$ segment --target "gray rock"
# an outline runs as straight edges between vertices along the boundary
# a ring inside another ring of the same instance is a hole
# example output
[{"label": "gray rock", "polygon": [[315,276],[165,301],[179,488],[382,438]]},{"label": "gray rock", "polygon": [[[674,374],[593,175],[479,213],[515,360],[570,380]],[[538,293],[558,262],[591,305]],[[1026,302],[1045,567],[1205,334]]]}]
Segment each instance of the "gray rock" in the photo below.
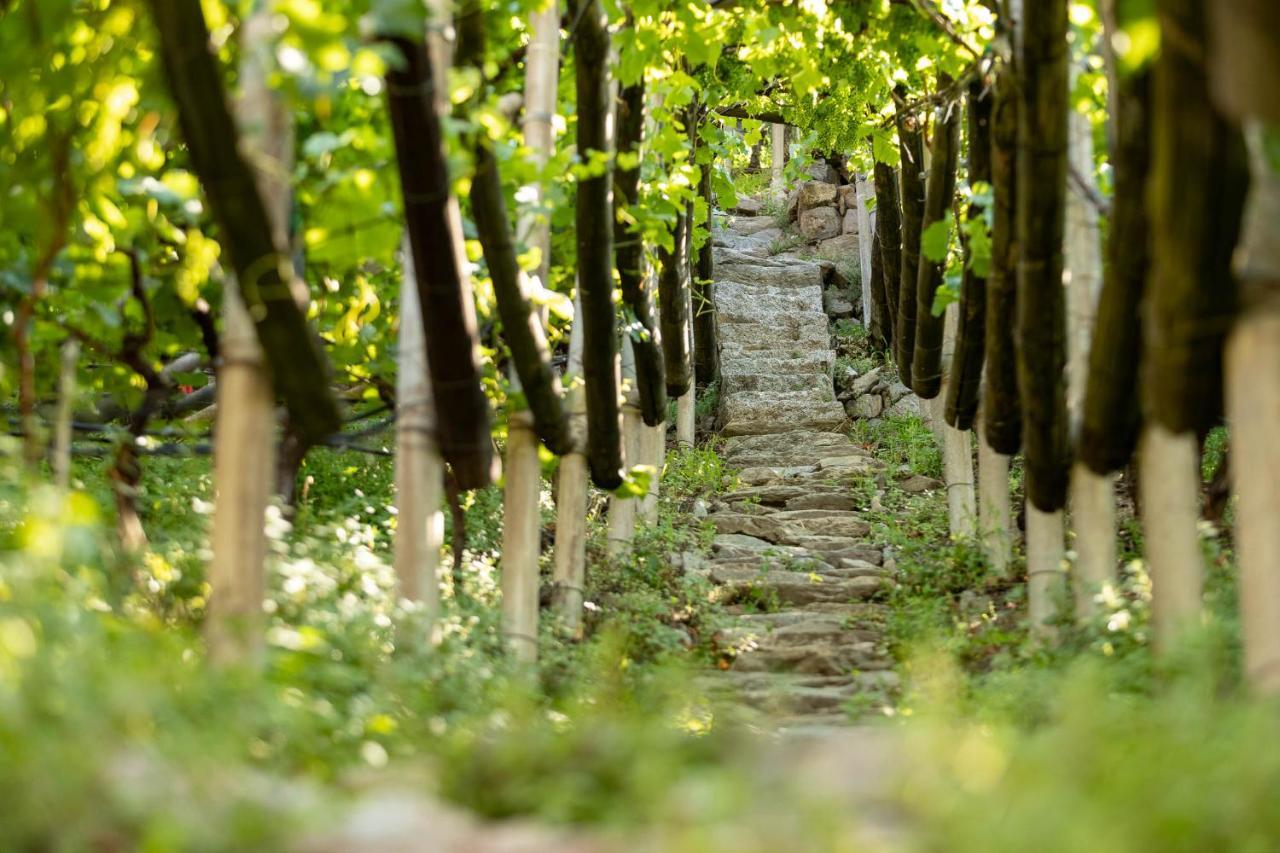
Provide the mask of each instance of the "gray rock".
[{"label": "gray rock", "polygon": [[919,398],[913,395],[903,397],[889,407],[885,412],[885,416],[892,418],[919,417],[923,414]]},{"label": "gray rock", "polygon": [[899,482],[898,485],[904,492],[911,494],[919,494],[924,492],[937,490],[944,488],[944,483],[937,479],[919,474],[914,474]]},{"label": "gray rock", "polygon": [[849,209],[842,214],[842,234],[849,235],[857,235],[859,232],[859,224],[856,209]]},{"label": "gray rock", "polygon": [[879,380],[883,368],[876,367],[854,381],[851,387],[852,392],[854,396],[861,396],[868,393],[875,387]]},{"label": "gray rock", "polygon": [[735,209],[735,213],[746,216],[758,216],[763,210],[764,205],[762,201],[748,196],[739,196]]},{"label": "gray rock", "polygon": [[809,165],[807,171],[813,180],[836,185],[840,184],[840,174],[830,164],[823,160],[818,160]]},{"label": "gray rock", "polygon": [[856,510],[856,503],[850,495],[839,493],[809,493],[788,499],[785,503],[786,508],[790,510],[812,509],[833,510]]},{"label": "gray rock", "polygon": [[800,186],[798,200],[800,212],[806,211],[821,207],[835,206],[837,194],[837,187],[832,184],[819,181],[808,181]]},{"label": "gray rock", "polygon": [[883,400],[879,395],[868,394],[845,401],[845,409],[850,418],[857,419],[867,419],[879,417],[885,408]]},{"label": "gray rock", "polygon": [[835,230],[825,238],[822,238],[818,246],[818,252],[823,256],[837,261],[842,260],[857,261],[859,249],[858,234],[841,234],[839,228],[839,222],[835,217],[835,212],[833,208],[831,212],[835,226]]},{"label": "gray rock", "polygon": [[833,207],[819,207],[800,211],[798,222],[801,236],[811,242],[828,241],[832,238],[838,238],[840,234],[840,223],[838,215]]},{"label": "gray rock", "polygon": [[849,318],[853,316],[855,308],[851,292],[830,288],[824,292],[823,300],[825,313],[829,316],[835,318]]}]

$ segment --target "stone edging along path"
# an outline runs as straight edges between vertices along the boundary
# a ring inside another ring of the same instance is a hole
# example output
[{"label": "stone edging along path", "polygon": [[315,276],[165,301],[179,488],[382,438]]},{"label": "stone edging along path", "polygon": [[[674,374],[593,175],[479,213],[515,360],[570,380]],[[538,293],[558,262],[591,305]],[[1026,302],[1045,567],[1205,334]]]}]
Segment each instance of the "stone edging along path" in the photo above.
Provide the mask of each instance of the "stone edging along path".
[{"label": "stone edging along path", "polygon": [[770,254],[770,246],[782,235],[766,217],[739,217],[714,235],[716,277],[714,291],[722,365],[720,425],[723,458],[742,486],[718,500],[707,518],[716,528],[712,555],[703,568],[737,618],[735,626],[721,634],[719,643],[735,652],[727,669],[703,676],[704,687],[762,712],[764,725],[787,732],[818,733],[852,723],[851,709],[883,704],[898,679],[883,643],[883,606],[875,602],[887,584],[883,550],[869,540],[870,527],[858,513],[855,484],[884,466],[848,438],[845,409],[836,399],[832,376],[835,357],[823,301],[823,263]]}]

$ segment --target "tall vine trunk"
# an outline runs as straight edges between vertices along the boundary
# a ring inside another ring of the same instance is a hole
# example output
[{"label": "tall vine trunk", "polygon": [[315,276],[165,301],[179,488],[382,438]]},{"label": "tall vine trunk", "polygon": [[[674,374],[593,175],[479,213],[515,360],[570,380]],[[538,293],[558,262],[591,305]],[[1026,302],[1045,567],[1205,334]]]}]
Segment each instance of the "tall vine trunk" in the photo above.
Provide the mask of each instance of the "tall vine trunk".
[{"label": "tall vine trunk", "polygon": [[905,92],[900,86],[894,94],[897,111],[895,116],[900,145],[901,165],[901,265],[898,292],[898,311],[895,323],[895,353],[901,381],[909,387],[913,387],[913,359],[918,311],[916,282],[920,260],[920,240],[925,201],[925,188],[922,174],[924,169],[924,149],[922,131],[919,118],[905,109]]},{"label": "tall vine trunk", "polygon": [[[274,389],[283,397],[293,423],[309,444],[321,440],[338,429],[341,422],[337,401],[329,387],[330,365],[318,336],[310,329],[300,302],[305,304],[305,287],[294,276],[285,242],[278,235],[286,228],[275,228],[254,171],[238,146],[239,136],[223,91],[220,67],[210,45],[210,36],[199,0],[148,0],[160,38],[160,51],[192,164],[221,233],[221,243],[236,274],[237,287],[261,346]],[[258,130],[246,121],[247,130]]]},{"label": "tall vine trunk", "polygon": [[[593,481],[601,488],[613,489],[622,484],[622,447],[621,418],[618,404],[619,384],[618,340],[613,299],[613,226],[612,167],[607,164],[602,174],[578,180],[575,216],[584,341],[583,371],[586,384],[588,431],[588,460]],[[582,163],[611,154],[611,140],[609,136],[611,91],[609,68],[610,41],[607,17],[600,0],[575,0],[570,11],[578,23],[574,31],[578,125],[578,154]]]},{"label": "tall vine trunk", "polygon": [[886,292],[884,279],[883,252],[881,245],[881,237],[878,227],[873,230],[872,238],[871,291],[872,306],[871,319],[869,330],[869,341],[872,348],[878,353],[888,353],[890,337],[886,323],[888,317]]},{"label": "tall vine trunk", "polygon": [[1224,0],[1211,6],[1213,43],[1210,56],[1214,96],[1228,114],[1245,122],[1249,145],[1252,182],[1235,269],[1240,280],[1240,312],[1227,340],[1225,360],[1226,406],[1235,463],[1234,488],[1237,497],[1235,537],[1240,569],[1240,606],[1245,676],[1250,686],[1263,696],[1280,693],[1280,567],[1280,529],[1275,485],[1280,479],[1280,446],[1273,435],[1280,418],[1280,168],[1264,148],[1280,131],[1280,41],[1271,22],[1275,9],[1265,0]]},{"label": "tall vine trunk", "polygon": [[[631,341],[635,356],[640,411],[647,426],[656,426],[665,420],[667,404],[666,376],[664,366],[664,347],[653,313],[653,302],[649,279],[645,272],[644,250],[640,235],[619,215],[614,222],[615,257],[623,300],[635,318],[635,324],[629,324]],[[644,103],[645,92],[643,81],[622,88],[617,99],[616,146],[619,155],[628,154],[635,155],[635,163],[626,167],[615,167],[614,178],[615,203],[626,209],[637,205],[640,170],[639,158],[645,118]]]},{"label": "tall vine trunk", "polygon": [[[716,311],[713,296],[714,261],[711,235],[714,207],[711,177],[713,168],[711,149],[704,154],[695,148],[696,156],[706,161],[702,163],[698,190],[705,204],[706,220],[696,224],[705,231],[705,239],[698,249],[691,288],[692,300],[692,324],[694,359],[694,372],[699,383],[704,387],[716,383],[720,376],[719,344],[716,331]],[[694,130],[695,144],[697,134]]]},{"label": "tall vine trunk", "polygon": [[898,309],[898,294],[901,278],[902,248],[901,215],[897,176],[892,168],[886,164],[877,162],[874,169],[876,204],[876,232],[880,248],[884,297],[880,306],[883,313],[881,321],[886,349],[891,349],[894,343],[894,330]]},{"label": "tall vine trunk", "polygon": [[978,435],[978,482],[977,495],[978,533],[983,552],[991,568],[999,575],[1005,575],[1011,560],[1014,535],[1009,479],[1010,465],[1009,457],[994,450],[986,440],[984,432],[986,397],[984,392],[980,405],[979,420],[976,431]]},{"label": "tall vine trunk", "polygon": [[1018,381],[1023,417],[1023,440],[1028,500],[1044,513],[1061,510],[1066,500],[1069,463],[1068,424],[1064,378],[1066,355],[1065,303],[1062,283],[1067,165],[1068,78],[1067,3],[1026,3],[1022,25],[1018,114],[1017,197],[1018,272],[1016,322]]},{"label": "tall vine trunk", "polygon": [[[977,412],[984,360],[986,304],[986,277],[974,269],[970,244],[964,240],[965,259],[960,302],[960,325],[948,383],[946,409],[946,421],[959,430],[972,430]],[[971,186],[991,182],[991,129],[992,95],[980,78],[969,85],[968,96],[968,138],[969,142],[968,179]],[[982,214],[978,205],[970,205],[969,216],[974,219]]]},{"label": "tall vine trunk", "polygon": [[1140,309],[1150,262],[1148,216],[1144,199],[1150,166],[1150,71],[1146,69],[1122,78],[1117,96],[1116,147],[1112,157],[1114,187],[1107,248],[1107,261],[1095,318],[1077,449],[1079,459],[1098,475],[1118,472],[1129,463],[1136,448],[1141,421],[1138,386],[1141,339]]},{"label": "tall vine trunk", "polygon": [[1014,334],[1017,314],[1017,178],[1018,90],[1016,41],[1017,21],[1011,0],[1003,0],[997,21],[1001,38],[1007,43],[1009,52],[996,63],[992,92],[991,152],[993,208],[992,233],[992,259],[986,289],[987,293],[983,403],[983,438],[994,452],[1006,456],[1017,453],[1021,445],[1022,419],[1017,380],[1017,352]]},{"label": "tall vine trunk", "polygon": [[1063,508],[1066,502],[1070,466],[1064,369],[1066,358],[1065,300],[1063,290],[1063,247],[1067,166],[1068,80],[1067,3],[1026,3],[1020,32],[1017,170],[1017,376],[1023,419],[1024,465],[1028,523],[1028,599],[1032,628],[1046,635],[1054,611],[1062,570]]},{"label": "tall vine trunk", "polygon": [[435,90],[438,74],[422,38],[393,34],[385,39],[398,49],[404,61],[390,65],[387,73],[389,109],[399,168],[406,226],[418,283],[433,396],[450,417],[439,419],[437,438],[441,454],[450,465],[458,487],[463,490],[483,487],[492,481],[496,468],[492,450],[489,403],[480,384],[479,343],[472,292],[463,252],[460,212],[451,188]]},{"label": "tall vine trunk", "polygon": [[[912,363],[912,388],[923,400],[938,397],[942,384],[942,355],[945,319],[942,315],[935,315],[933,308],[936,291],[941,284],[946,265],[946,260],[932,261],[921,251],[916,272],[916,333]],[[959,148],[960,109],[949,103],[939,108],[935,114],[934,127],[922,225],[922,232],[949,215],[953,200]],[[939,88],[950,85],[950,78],[940,73]]]},{"label": "tall vine trunk", "polygon": [[660,317],[667,395],[678,398],[688,391],[692,380],[692,364],[689,348],[688,308],[690,301],[686,288],[688,281],[686,270],[688,255],[687,229],[689,220],[687,211],[682,209],[677,214],[672,236],[672,248],[658,247],[659,269],[658,286]]},{"label": "tall vine trunk", "polygon": [[572,447],[567,413],[563,405],[560,381],[552,365],[541,317],[533,305],[528,280],[518,264],[496,159],[486,137],[481,131],[474,144],[475,165],[470,194],[472,212],[491,278],[504,339],[510,349],[512,361],[534,430],[551,452],[561,456]]},{"label": "tall vine trunk", "polygon": [[[1222,350],[1236,307],[1237,289],[1230,262],[1237,244],[1248,177],[1245,149],[1239,129],[1226,121],[1211,103],[1205,62],[1208,45],[1206,0],[1161,0],[1157,4],[1163,47],[1154,67],[1152,103],[1152,163],[1148,198],[1152,232],[1152,268],[1145,297],[1142,403],[1146,421],[1142,453],[1144,542],[1148,542],[1155,644],[1161,652],[1175,648],[1199,621],[1204,566],[1196,535],[1200,482],[1197,464],[1198,436],[1216,424],[1222,410]],[[1182,204],[1184,198],[1197,199],[1195,206]]]}]

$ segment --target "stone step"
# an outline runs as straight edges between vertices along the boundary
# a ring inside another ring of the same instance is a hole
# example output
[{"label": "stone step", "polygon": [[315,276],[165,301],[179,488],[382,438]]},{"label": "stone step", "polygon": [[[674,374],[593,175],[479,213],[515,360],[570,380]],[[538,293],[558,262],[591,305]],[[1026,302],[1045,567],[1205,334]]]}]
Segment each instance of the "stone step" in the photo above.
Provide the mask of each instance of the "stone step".
[{"label": "stone step", "polygon": [[707,516],[719,534],[744,534],[777,544],[809,547],[800,540],[848,538],[855,539],[870,534],[870,524],[855,513],[837,510],[793,510],[762,514],[724,512]]},{"label": "stone step", "polygon": [[766,352],[753,352],[731,361],[726,360],[722,367],[722,376],[778,375],[809,374],[825,377],[830,382],[835,357],[829,351],[813,352],[794,355],[776,355]]},{"label": "stone step", "polygon": [[722,456],[730,463],[736,463],[737,457],[744,454],[801,448],[813,450],[856,447],[846,433],[831,431],[815,431],[793,428],[772,434],[735,437],[725,440],[722,450]]},{"label": "stone step", "polygon": [[[753,311],[756,317],[778,316],[783,312],[799,311],[821,313],[822,302],[820,289],[816,286],[811,289],[786,289],[767,287],[752,287],[729,284],[717,284],[714,295],[717,311],[722,314],[735,311],[741,313]],[[827,320],[824,313],[822,319]]]},{"label": "stone step", "polygon": [[820,403],[805,401],[777,400],[743,400],[740,395],[733,400],[726,400],[721,411],[721,433],[726,436],[784,432],[799,426],[823,429],[834,429],[846,425],[847,419],[843,406],[835,401]]},{"label": "stone step", "polygon": [[816,714],[840,714],[855,696],[861,693],[881,695],[899,686],[896,674],[891,671],[869,671],[846,677],[728,670],[702,677],[698,683],[701,688],[713,694],[730,694],[745,704],[784,718]]},{"label": "stone step", "polygon": [[778,287],[798,287],[821,286],[823,281],[822,267],[818,264],[802,261],[796,261],[783,265],[773,265],[753,263],[724,263],[718,266],[715,272],[717,285],[722,282],[732,282],[750,284],[763,284]]},{"label": "stone step", "polygon": [[885,588],[885,581],[878,577],[833,578],[809,572],[776,569],[763,571],[749,567],[712,563],[710,575],[711,580],[723,588],[719,592],[722,601],[731,602],[749,601],[765,606],[784,605],[806,605],[819,602],[845,603],[865,600],[878,596]]},{"label": "stone step", "polygon": [[795,352],[818,347],[828,347],[830,332],[825,321],[820,324],[805,322],[792,323],[784,319],[774,322],[759,322],[726,318],[717,318],[717,329],[720,342],[724,348],[738,347],[748,350],[765,350],[777,357],[795,357]]},{"label": "stone step", "polygon": [[824,392],[824,399],[831,399],[825,396],[828,392],[834,397],[834,391],[831,380],[827,375],[815,372],[801,373],[780,373],[722,375],[721,389],[723,394],[728,395],[745,392],[774,392],[812,389]]}]

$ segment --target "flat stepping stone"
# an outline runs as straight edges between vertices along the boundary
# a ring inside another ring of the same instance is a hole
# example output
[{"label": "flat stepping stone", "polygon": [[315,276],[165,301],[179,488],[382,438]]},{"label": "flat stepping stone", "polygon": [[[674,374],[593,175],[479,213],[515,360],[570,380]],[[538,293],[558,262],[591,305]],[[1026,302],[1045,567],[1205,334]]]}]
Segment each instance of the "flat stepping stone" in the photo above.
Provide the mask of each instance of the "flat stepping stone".
[{"label": "flat stepping stone", "polygon": [[877,577],[833,578],[810,572],[771,569],[762,571],[750,567],[712,563],[710,577],[713,582],[723,587],[722,594],[730,601],[750,600],[767,604],[775,601],[781,605],[805,605],[818,602],[848,602],[868,599],[880,594],[885,586],[885,580]]}]

